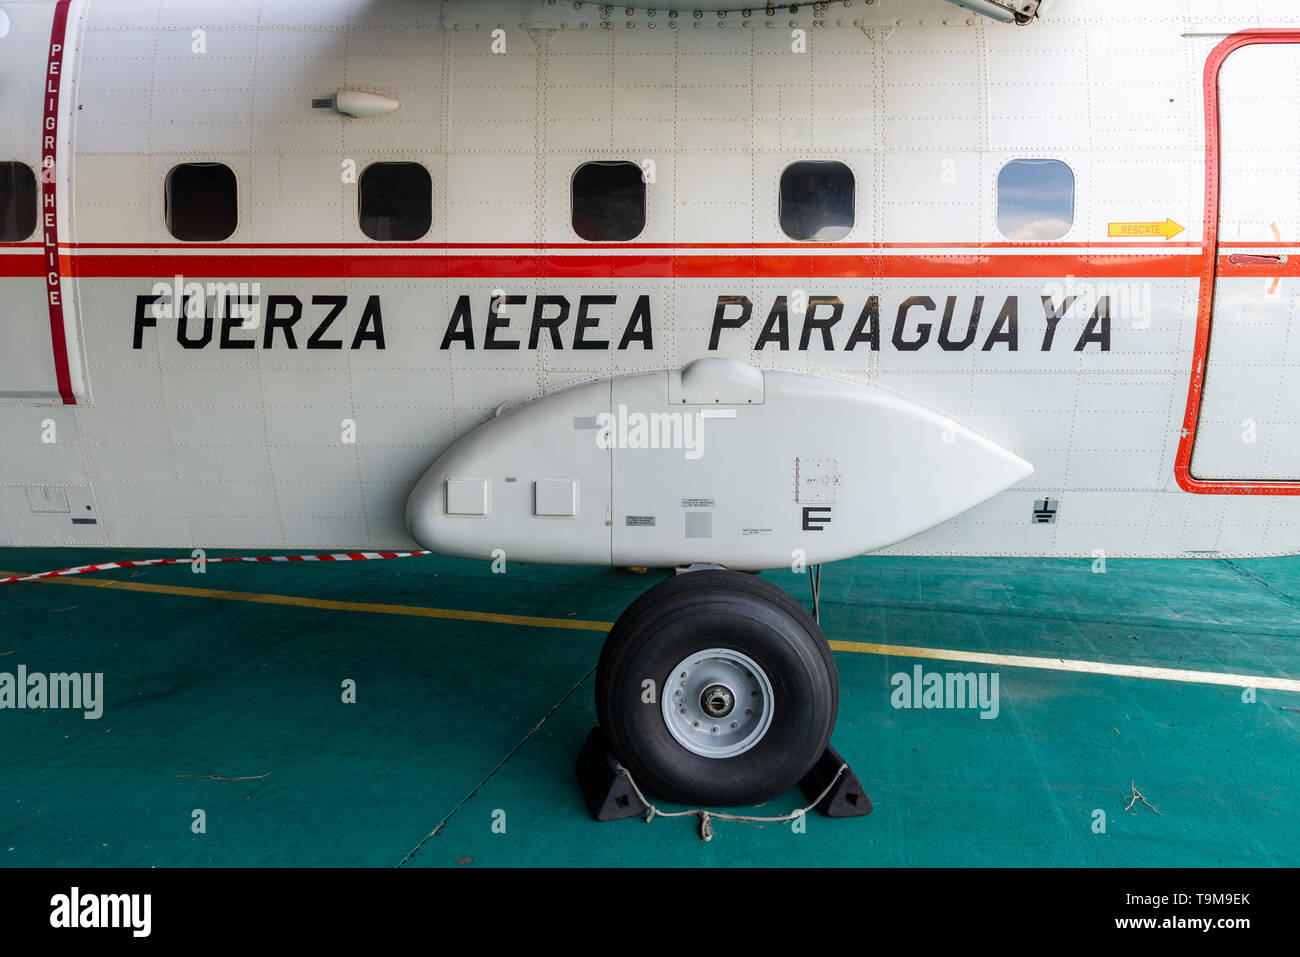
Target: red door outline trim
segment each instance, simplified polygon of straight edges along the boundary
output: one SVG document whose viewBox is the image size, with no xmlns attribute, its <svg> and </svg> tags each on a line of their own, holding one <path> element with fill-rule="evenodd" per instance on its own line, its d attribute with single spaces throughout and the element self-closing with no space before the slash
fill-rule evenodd
<svg viewBox="0 0 1300 957">
<path fill-rule="evenodd" d="M 1218 240 L 1220 170 L 1219 161 L 1219 107 L 1218 78 L 1221 66 L 1230 54 L 1241 47 L 1256 44 L 1300 42 L 1300 29 L 1251 29 L 1231 35 L 1217 45 L 1207 59 L 1204 70 L 1205 146 L 1205 210 L 1197 325 L 1188 397 L 1175 466 L 1176 481 L 1184 491 L 1200 494 L 1252 494 L 1291 495 L 1300 494 L 1300 482 L 1224 480 L 1199 480 L 1190 474 L 1190 465 L 1195 441 L 1203 388 L 1213 307 Z"/>
</svg>

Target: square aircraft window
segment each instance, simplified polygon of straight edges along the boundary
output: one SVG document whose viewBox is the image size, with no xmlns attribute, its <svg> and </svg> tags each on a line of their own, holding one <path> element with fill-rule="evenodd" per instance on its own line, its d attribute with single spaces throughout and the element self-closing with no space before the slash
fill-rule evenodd
<svg viewBox="0 0 1300 957">
<path fill-rule="evenodd" d="M 237 188 L 235 174 L 227 165 L 215 163 L 187 163 L 176 166 L 168 173 L 165 184 L 165 217 L 168 230 L 178 240 L 196 242 L 212 242 L 225 240 L 234 233 L 237 223 Z"/>
<path fill-rule="evenodd" d="M 588 162 L 576 170 L 571 180 L 571 208 L 573 229 L 583 240 L 594 241 L 619 242 L 633 239 L 643 231 L 646 221 L 646 186 L 641 167 L 629 161 Z"/>
<path fill-rule="evenodd" d="M 29 166 L 20 162 L 0 162 L 0 242 L 19 242 L 28 238 L 37 228 L 37 187 L 35 174 Z"/>
<path fill-rule="evenodd" d="M 359 180 L 359 221 L 361 229 L 368 238 L 381 241 L 413 241 L 421 238 L 430 230 L 432 219 L 432 182 L 430 173 L 423 165 L 413 162 L 376 162 L 366 167 Z"/>
<path fill-rule="evenodd" d="M 997 226 L 1002 235 L 1013 241 L 1049 241 L 1062 238 L 1073 226 L 1075 177 L 1071 168 L 1062 161 L 1053 159 L 1015 159 L 1003 166 L 998 177 L 997 202 Z"/>
<path fill-rule="evenodd" d="M 782 230 L 791 240 L 837 241 L 848 235 L 854 225 L 855 215 L 855 182 L 853 173 L 846 164 L 836 161 L 799 161 L 787 166 L 781 175 L 779 217 Z"/>
</svg>

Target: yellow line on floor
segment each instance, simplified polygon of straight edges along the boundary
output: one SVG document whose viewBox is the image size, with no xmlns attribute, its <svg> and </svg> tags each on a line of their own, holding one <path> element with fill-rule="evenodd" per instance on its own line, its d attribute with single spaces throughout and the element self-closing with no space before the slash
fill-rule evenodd
<svg viewBox="0 0 1300 957">
<path fill-rule="evenodd" d="M 1050 670 L 1091 673 L 1250 688 L 1300 692 L 1300 680 L 1285 678 L 1247 675 L 1077 660 L 963 651 L 845 641 L 827 641 L 833 650 L 859 653 L 932 659 Z"/>
<path fill-rule="evenodd" d="M 391 604 L 332 600 L 295 596 L 231 591 L 184 586 L 175 586 L 128 581 L 84 579 L 64 577 L 39 580 L 43 583 L 81 586 L 190 597 L 219 599 L 330 610 L 399 615 L 429 618 L 593 631 L 608 631 L 613 623 L 582 620 L 513 615 Z M 0 572 L 0 576 L 7 577 L 12 573 Z"/>
<path fill-rule="evenodd" d="M 849 641 L 831 640 L 827 642 L 834 651 L 887 656 L 966 662 L 1011 667 L 1102 674 L 1149 679 L 1300 692 L 1300 679 L 1235 674 L 1067 659 L 990 653 Z M 501 614 L 394 604 L 344 601 L 275 594 L 253 593 L 128 581 L 65 577 L 40 580 L 44 584 L 58 584 L 190 597 L 219 599 L 340 611 L 399 615 L 426 618 L 605 632 L 613 623 L 601 621 Z M 0 578 L 17 573 L 0 572 Z"/>
</svg>

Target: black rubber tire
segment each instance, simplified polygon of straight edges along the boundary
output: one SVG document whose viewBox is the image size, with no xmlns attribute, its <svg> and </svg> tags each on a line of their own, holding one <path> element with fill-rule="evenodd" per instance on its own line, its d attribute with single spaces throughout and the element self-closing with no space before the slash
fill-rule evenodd
<svg viewBox="0 0 1300 957">
<path fill-rule="evenodd" d="M 838 710 L 838 682 L 835 664 L 823 633 L 805 609 L 781 588 L 750 574 L 710 569 L 677 575 L 650 589 L 625 610 L 611 629 L 600 656 L 595 684 L 597 714 L 612 746 L 643 791 L 678 803 L 730 806 L 758 803 L 780 795 L 803 778 L 828 746 Z M 686 749 L 672 735 L 664 722 L 659 697 L 670 678 L 669 671 L 691 653 L 715 647 L 731 648 L 751 657 L 764 669 L 773 689 L 773 720 L 763 738 L 746 752 L 727 758 L 709 758 Z M 655 681 L 656 702 L 643 702 L 643 680 Z"/>
</svg>

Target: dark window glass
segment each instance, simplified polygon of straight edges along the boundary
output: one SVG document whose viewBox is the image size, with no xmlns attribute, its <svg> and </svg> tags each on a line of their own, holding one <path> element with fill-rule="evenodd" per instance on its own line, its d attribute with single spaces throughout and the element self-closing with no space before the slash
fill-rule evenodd
<svg viewBox="0 0 1300 957">
<path fill-rule="evenodd" d="M 168 230 L 177 239 L 184 241 L 222 241 L 233 234 L 237 224 L 237 188 L 235 175 L 229 167 L 220 163 L 190 163 L 174 167 L 168 174 L 165 190 L 165 213 Z"/>
<path fill-rule="evenodd" d="M 781 175 L 779 217 L 782 230 L 789 238 L 802 241 L 832 241 L 844 238 L 852 229 L 855 217 L 854 175 L 846 164 L 836 161 L 800 161 L 787 166 Z"/>
<path fill-rule="evenodd" d="M 1066 234 L 1073 225 L 1075 179 L 1071 167 L 1056 159 L 1018 159 L 1007 162 L 998 175 L 997 218 L 998 229 L 1006 238 L 1016 241 L 1048 241 L 1058 239 Z"/>
<path fill-rule="evenodd" d="M 368 238 L 383 241 L 411 241 L 420 239 L 428 232 L 432 221 L 432 182 L 430 173 L 421 164 L 412 162 L 377 162 L 366 167 L 359 180 L 359 207 L 360 227 Z"/>
<path fill-rule="evenodd" d="M 632 240 L 643 231 L 645 224 L 646 186 L 640 165 L 625 161 L 593 162 L 582 165 L 574 174 L 572 181 L 572 223 L 574 231 L 584 240 L 613 242 Z"/>
<path fill-rule="evenodd" d="M 0 163 L 0 242 L 19 242 L 28 238 L 37 227 L 37 188 L 35 173 L 25 163 L 8 161 Z"/>
</svg>

